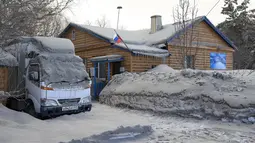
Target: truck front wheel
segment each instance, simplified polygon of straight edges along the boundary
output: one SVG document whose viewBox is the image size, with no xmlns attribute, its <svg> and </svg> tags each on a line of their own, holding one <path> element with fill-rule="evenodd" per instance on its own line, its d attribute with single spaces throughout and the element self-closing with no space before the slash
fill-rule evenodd
<svg viewBox="0 0 255 143">
<path fill-rule="evenodd" d="M 30 100 L 27 101 L 27 106 L 25 111 L 32 116 L 36 118 L 38 118 L 38 116 L 35 110 L 33 102 Z"/>
</svg>

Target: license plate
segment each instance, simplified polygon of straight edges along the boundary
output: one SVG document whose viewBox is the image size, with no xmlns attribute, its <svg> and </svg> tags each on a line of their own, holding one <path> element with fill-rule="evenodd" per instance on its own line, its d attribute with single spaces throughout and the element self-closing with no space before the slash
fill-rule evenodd
<svg viewBox="0 0 255 143">
<path fill-rule="evenodd" d="M 62 111 L 67 111 L 74 110 L 78 110 L 78 106 L 68 106 L 66 107 L 62 107 Z"/>
</svg>

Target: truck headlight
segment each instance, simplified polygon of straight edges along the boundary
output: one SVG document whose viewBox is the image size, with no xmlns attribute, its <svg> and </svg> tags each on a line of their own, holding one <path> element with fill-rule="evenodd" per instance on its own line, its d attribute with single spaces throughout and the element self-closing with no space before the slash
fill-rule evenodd
<svg viewBox="0 0 255 143">
<path fill-rule="evenodd" d="M 44 106 L 58 106 L 57 102 L 55 100 L 47 99 L 42 99 L 41 101 L 41 105 Z"/>
<path fill-rule="evenodd" d="M 91 96 L 87 96 L 89 97 L 85 97 L 81 99 L 79 103 L 83 104 L 88 103 L 92 102 L 91 101 Z"/>
</svg>

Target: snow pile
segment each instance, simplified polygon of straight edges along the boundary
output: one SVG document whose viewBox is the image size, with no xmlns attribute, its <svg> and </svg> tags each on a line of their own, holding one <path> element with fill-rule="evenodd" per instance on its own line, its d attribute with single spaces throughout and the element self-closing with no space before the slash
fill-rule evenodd
<svg viewBox="0 0 255 143">
<path fill-rule="evenodd" d="M 166 64 L 162 64 L 160 65 L 159 65 L 152 69 L 147 72 L 175 72 L 175 70 L 167 65 Z"/>
<path fill-rule="evenodd" d="M 18 65 L 17 61 L 15 57 L 9 53 L 5 51 L 1 48 L 0 49 L 0 66 L 6 66 L 13 67 Z"/>
<path fill-rule="evenodd" d="M 254 88 L 255 84 L 255 74 L 250 71 L 201 71 L 188 69 L 190 70 L 184 70 L 173 72 L 155 72 L 133 73 L 125 73 L 114 76 L 112 80 L 108 84 L 100 94 L 100 102 L 115 106 L 120 106 L 129 107 L 137 109 L 148 110 L 187 117 L 224 119 L 229 120 L 241 120 L 244 122 L 253 122 L 253 117 L 255 117 L 255 98 L 254 94 L 255 90 Z"/>
</svg>

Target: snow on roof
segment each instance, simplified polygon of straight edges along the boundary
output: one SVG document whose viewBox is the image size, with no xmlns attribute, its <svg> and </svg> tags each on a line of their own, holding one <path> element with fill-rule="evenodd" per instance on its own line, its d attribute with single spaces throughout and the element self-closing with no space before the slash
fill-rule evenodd
<svg viewBox="0 0 255 143">
<path fill-rule="evenodd" d="M 180 31 L 182 26 L 176 26 L 176 23 L 175 23 L 173 24 L 164 25 L 162 29 L 154 33 L 150 33 L 150 29 L 140 30 L 134 31 L 120 30 L 116 30 L 118 34 L 128 46 L 130 48 L 126 48 L 123 44 L 119 44 L 115 45 L 120 47 L 125 48 L 136 54 L 149 55 L 149 56 L 164 57 L 169 56 L 169 54 L 168 50 L 159 49 L 161 48 L 163 43 L 166 43 L 167 40 L 175 35 Z M 77 27 L 93 35 L 108 41 L 109 42 L 114 43 L 113 40 L 113 36 L 115 32 L 113 28 L 105 28 L 93 26 L 84 25 L 72 23 L 69 25 Z M 202 17 L 198 17 L 191 21 L 187 21 L 187 26 L 197 21 L 202 19 Z"/>
<path fill-rule="evenodd" d="M 41 36 L 29 37 L 23 36 L 21 37 L 17 37 L 19 38 L 15 39 L 9 43 L 9 47 L 10 46 L 20 43 L 31 43 L 35 46 L 28 47 L 26 46 L 22 48 L 26 48 L 29 51 L 43 52 L 60 53 L 69 53 L 74 54 L 74 46 L 72 42 L 68 39 L 52 37 L 39 37 Z M 21 47 L 17 47 L 16 50 L 17 50 Z"/>
<path fill-rule="evenodd" d="M 43 37 L 35 36 L 37 37 L 32 37 L 35 39 L 43 45 L 43 47 L 47 47 L 47 49 L 55 51 L 61 51 L 69 53 L 74 53 L 74 46 L 72 42 L 68 39 L 52 37 Z"/>
<path fill-rule="evenodd" d="M 127 47 L 122 43 L 117 44 L 115 45 L 125 49 L 132 51 L 134 54 L 138 54 L 150 56 L 159 57 L 165 57 L 169 56 L 169 54 L 168 50 L 164 50 L 156 47 L 154 46 L 141 45 L 135 44 L 127 44 L 126 43 Z"/>
<path fill-rule="evenodd" d="M 5 51 L 1 48 L 0 49 L 0 66 L 5 66 L 14 67 L 18 65 L 18 63 L 15 57 L 11 54 Z"/>
</svg>

